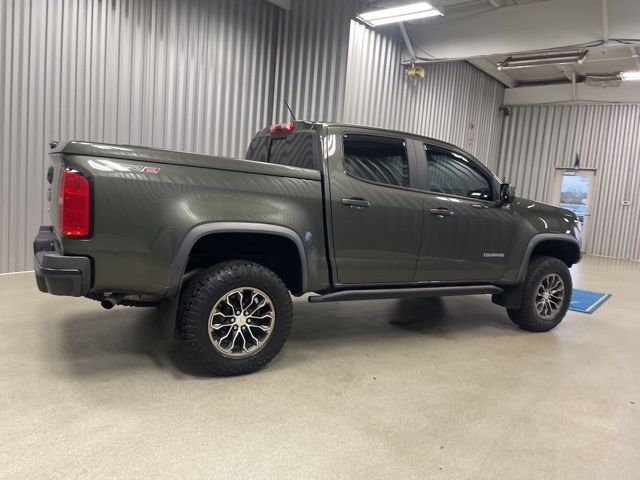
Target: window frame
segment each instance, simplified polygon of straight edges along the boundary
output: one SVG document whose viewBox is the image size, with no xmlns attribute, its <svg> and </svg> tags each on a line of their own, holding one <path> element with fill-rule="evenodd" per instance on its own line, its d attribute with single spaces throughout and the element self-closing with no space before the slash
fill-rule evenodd
<svg viewBox="0 0 640 480">
<path fill-rule="evenodd" d="M 341 147 L 341 164 L 343 173 L 350 178 L 368 184 L 401 190 L 421 192 L 419 180 L 420 176 L 412 139 L 401 136 L 372 133 L 350 132 L 344 132 L 341 136 L 340 149 Z M 409 169 L 409 186 L 404 186 L 378 182 L 361 178 L 347 172 L 345 162 L 345 152 L 344 145 L 346 140 L 354 137 L 358 138 L 371 139 L 372 142 L 385 143 L 385 139 L 387 143 L 396 142 L 402 142 L 404 153 Z"/>
<path fill-rule="evenodd" d="M 423 193 L 438 196 L 443 196 L 460 199 L 464 199 L 471 202 L 481 202 L 493 205 L 499 202 L 499 188 L 496 183 L 493 173 L 485 166 L 465 152 L 455 149 L 437 145 L 421 142 L 422 147 L 421 152 L 424 169 L 422 188 Z M 443 153 L 449 156 L 457 155 L 465 159 L 470 168 L 483 177 L 488 183 L 492 193 L 492 199 L 489 200 L 485 199 L 431 191 L 430 189 L 430 176 L 427 156 L 429 152 L 438 152 Z"/>
</svg>

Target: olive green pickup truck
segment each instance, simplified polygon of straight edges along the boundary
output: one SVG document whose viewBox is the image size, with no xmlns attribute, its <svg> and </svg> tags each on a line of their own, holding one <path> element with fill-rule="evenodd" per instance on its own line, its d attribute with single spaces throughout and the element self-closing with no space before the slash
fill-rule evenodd
<svg viewBox="0 0 640 480">
<path fill-rule="evenodd" d="M 81 142 L 53 143 L 48 173 L 51 226 L 42 226 L 34 242 L 36 279 L 39 290 L 57 295 L 90 297 L 108 308 L 118 305 L 173 305 L 175 329 L 192 355 L 212 374 L 231 375 L 253 372 L 266 364 L 283 348 L 292 324 L 292 297 L 310 293 L 309 302 L 479 294 L 490 294 L 518 326 L 531 331 L 546 331 L 558 325 L 569 307 L 572 285 L 568 267 L 580 260 L 580 225 L 573 212 L 517 197 L 512 186 L 503 183 L 471 155 L 448 143 L 401 132 L 332 123 L 298 121 L 278 124 L 255 134 L 244 160 L 131 146 Z"/>
</svg>

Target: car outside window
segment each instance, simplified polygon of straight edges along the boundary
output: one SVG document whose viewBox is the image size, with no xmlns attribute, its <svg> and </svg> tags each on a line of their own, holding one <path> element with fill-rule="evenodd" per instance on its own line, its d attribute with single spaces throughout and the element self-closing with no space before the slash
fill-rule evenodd
<svg viewBox="0 0 640 480">
<path fill-rule="evenodd" d="M 409 165 L 404 140 L 364 135 L 345 135 L 343 144 L 344 152 L 344 167 L 347 174 L 353 177 L 370 182 L 393 186 L 410 187 Z"/>
<path fill-rule="evenodd" d="M 484 200 L 493 200 L 493 195 L 489 179 L 475 168 L 469 160 L 456 153 L 443 150 L 435 150 L 427 147 L 426 153 L 428 169 L 428 190 L 432 192 Z"/>
</svg>

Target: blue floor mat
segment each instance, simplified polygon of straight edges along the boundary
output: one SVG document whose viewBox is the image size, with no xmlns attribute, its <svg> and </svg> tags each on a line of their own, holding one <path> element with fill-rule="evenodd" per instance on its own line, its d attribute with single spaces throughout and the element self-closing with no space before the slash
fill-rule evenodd
<svg viewBox="0 0 640 480">
<path fill-rule="evenodd" d="M 591 314 L 612 296 L 610 294 L 588 291 L 587 290 L 573 289 L 573 291 L 569 308 L 571 310 Z"/>
</svg>

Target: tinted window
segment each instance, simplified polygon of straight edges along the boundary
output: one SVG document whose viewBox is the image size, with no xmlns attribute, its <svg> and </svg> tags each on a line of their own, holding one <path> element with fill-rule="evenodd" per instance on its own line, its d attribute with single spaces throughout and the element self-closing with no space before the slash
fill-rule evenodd
<svg viewBox="0 0 640 480">
<path fill-rule="evenodd" d="M 372 182 L 396 186 L 409 187 L 409 169 L 405 146 L 403 140 L 387 139 L 379 137 L 354 135 L 347 135 L 344 140 L 344 166 L 347 174 L 360 179 Z"/>
<path fill-rule="evenodd" d="M 297 133 L 290 134 L 285 137 L 276 138 L 272 138 L 270 147 L 269 162 L 284 165 L 313 169 L 313 152 L 314 140 L 316 136 L 314 131 L 306 131 Z"/>
<path fill-rule="evenodd" d="M 268 162 L 269 144 L 269 135 L 264 135 L 262 136 L 255 136 L 250 143 L 249 147 L 245 156 L 246 159 L 264 162 Z"/>
<path fill-rule="evenodd" d="M 317 137 L 314 131 L 304 131 L 281 137 L 272 137 L 268 135 L 255 137 L 251 142 L 245 157 L 251 160 L 274 163 L 291 166 L 314 169 L 314 142 Z"/>
<path fill-rule="evenodd" d="M 474 168 L 472 164 L 465 158 L 455 153 L 437 150 L 427 150 L 427 154 L 429 190 L 435 192 L 478 199 L 491 200 L 492 196 L 491 185 L 487 177 Z"/>
</svg>

